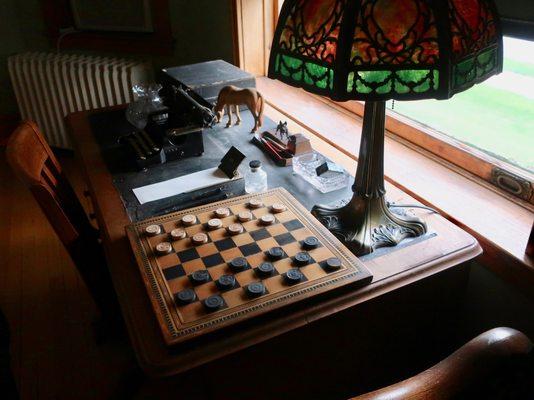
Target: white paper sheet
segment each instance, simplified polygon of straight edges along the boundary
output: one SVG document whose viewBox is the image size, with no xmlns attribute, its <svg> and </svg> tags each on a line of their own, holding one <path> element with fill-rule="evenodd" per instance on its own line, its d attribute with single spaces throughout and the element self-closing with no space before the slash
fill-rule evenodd
<svg viewBox="0 0 534 400">
<path fill-rule="evenodd" d="M 133 191 L 141 205 L 150 202 L 173 196 L 178 194 L 190 192 L 226 182 L 230 180 L 221 170 L 216 167 L 180 177 L 149 185 L 133 189 Z"/>
</svg>

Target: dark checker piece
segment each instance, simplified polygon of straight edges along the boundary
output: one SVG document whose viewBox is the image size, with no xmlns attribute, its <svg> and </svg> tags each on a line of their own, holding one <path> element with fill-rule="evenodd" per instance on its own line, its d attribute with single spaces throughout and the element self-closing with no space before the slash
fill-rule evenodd
<svg viewBox="0 0 534 400">
<path fill-rule="evenodd" d="M 310 237 L 305 238 L 303 242 L 303 244 L 306 249 L 312 249 L 316 248 L 319 244 L 319 240 L 317 238 L 313 236 L 308 236 Z"/>
<path fill-rule="evenodd" d="M 337 270 L 341 268 L 341 261 L 337 258 L 333 257 L 335 258 L 331 258 L 327 259 L 325 265 L 327 269 L 333 271 L 333 270 Z"/>
<path fill-rule="evenodd" d="M 245 270 L 248 265 L 246 258 L 242 257 L 237 257 L 233 259 L 232 259 L 229 264 L 230 267 L 233 271 L 238 272 Z"/>
<path fill-rule="evenodd" d="M 268 257 L 274 260 L 280 259 L 283 257 L 284 253 L 283 249 L 280 247 L 274 247 L 270 249 L 267 252 Z"/>
<path fill-rule="evenodd" d="M 265 286 L 260 282 L 256 282 L 249 284 L 246 288 L 246 292 L 249 297 L 253 298 L 261 296 L 265 293 Z"/>
<path fill-rule="evenodd" d="M 231 289 L 235 286 L 236 282 L 235 276 L 227 274 L 220 276 L 216 283 L 220 290 L 227 290 Z"/>
<path fill-rule="evenodd" d="M 224 301 L 222 297 L 218 295 L 212 295 L 203 301 L 203 303 L 206 309 L 211 312 L 211 311 L 215 311 L 219 309 L 224 306 Z"/>
<path fill-rule="evenodd" d="M 303 273 L 299 270 L 295 268 L 287 271 L 285 275 L 285 279 L 288 284 L 294 284 L 300 282 L 304 277 Z"/>
<path fill-rule="evenodd" d="M 311 256 L 306 252 L 299 252 L 294 256 L 294 260 L 296 263 L 297 264 L 301 266 L 307 265 L 310 261 L 311 260 Z"/>
<path fill-rule="evenodd" d="M 201 284 L 209 281 L 210 280 L 210 276 L 207 270 L 196 270 L 198 271 L 194 271 L 191 275 L 191 279 L 194 284 Z"/>
<path fill-rule="evenodd" d="M 261 263 L 257 268 L 256 271 L 261 277 L 265 277 L 270 276 L 274 273 L 274 265 L 268 262 L 263 262 L 265 263 Z"/>
<path fill-rule="evenodd" d="M 289 269 L 285 275 L 285 279 L 288 284 L 295 284 L 299 282 L 303 279 L 304 275 L 297 269 Z"/>
<path fill-rule="evenodd" d="M 176 302 L 182 305 L 188 304 L 194 302 L 196 299 L 196 293 L 191 289 L 186 289 L 179 292 L 175 295 L 175 298 Z"/>
</svg>

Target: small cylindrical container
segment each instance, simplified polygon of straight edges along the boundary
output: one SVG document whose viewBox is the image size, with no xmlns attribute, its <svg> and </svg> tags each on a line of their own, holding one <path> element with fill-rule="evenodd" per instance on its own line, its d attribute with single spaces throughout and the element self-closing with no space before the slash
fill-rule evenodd
<svg viewBox="0 0 534 400">
<path fill-rule="evenodd" d="M 266 191 L 268 187 L 267 180 L 267 176 L 266 172 L 262 168 L 261 161 L 257 160 L 252 160 L 249 164 L 250 169 L 246 172 L 245 177 L 245 191 L 248 193 L 253 193 Z"/>
</svg>

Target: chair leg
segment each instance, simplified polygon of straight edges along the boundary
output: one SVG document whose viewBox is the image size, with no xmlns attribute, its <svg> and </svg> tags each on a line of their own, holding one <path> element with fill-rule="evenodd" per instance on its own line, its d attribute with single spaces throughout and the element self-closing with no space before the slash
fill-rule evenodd
<svg viewBox="0 0 534 400">
<path fill-rule="evenodd" d="M 102 317 L 103 322 L 108 326 L 121 325 L 120 308 L 107 266 L 103 251 L 100 245 L 96 241 L 83 243 L 81 239 L 77 244 L 70 249 L 70 253 L 75 265 L 92 297 Z"/>
<path fill-rule="evenodd" d="M 15 381 L 9 364 L 10 360 L 9 358 L 5 359 L 0 356 L 0 393 L 2 394 L 2 398 L 8 400 L 18 400 L 19 397 Z"/>
<path fill-rule="evenodd" d="M 14 400 L 19 399 L 18 393 L 14 377 L 11 370 L 10 363 L 10 336 L 9 327 L 6 319 L 1 310 L 0 311 L 0 397 L 3 399 Z"/>
</svg>

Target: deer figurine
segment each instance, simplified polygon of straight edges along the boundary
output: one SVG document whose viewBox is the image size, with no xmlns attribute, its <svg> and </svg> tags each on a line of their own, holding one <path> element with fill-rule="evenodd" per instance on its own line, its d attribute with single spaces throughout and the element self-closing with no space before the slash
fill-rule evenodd
<svg viewBox="0 0 534 400">
<path fill-rule="evenodd" d="M 256 89 L 251 88 L 241 89 L 234 86 L 225 86 L 220 90 L 214 112 L 216 113 L 217 123 L 221 121 L 224 115 L 224 110 L 225 106 L 228 114 L 228 122 L 226 125 L 227 128 L 233 125 L 232 114 L 232 107 L 236 116 L 236 125 L 240 124 L 242 120 L 239 111 L 239 105 L 245 104 L 247 106 L 254 118 L 255 124 L 250 133 L 254 133 L 262 126 L 263 122 L 264 98 Z"/>
</svg>

